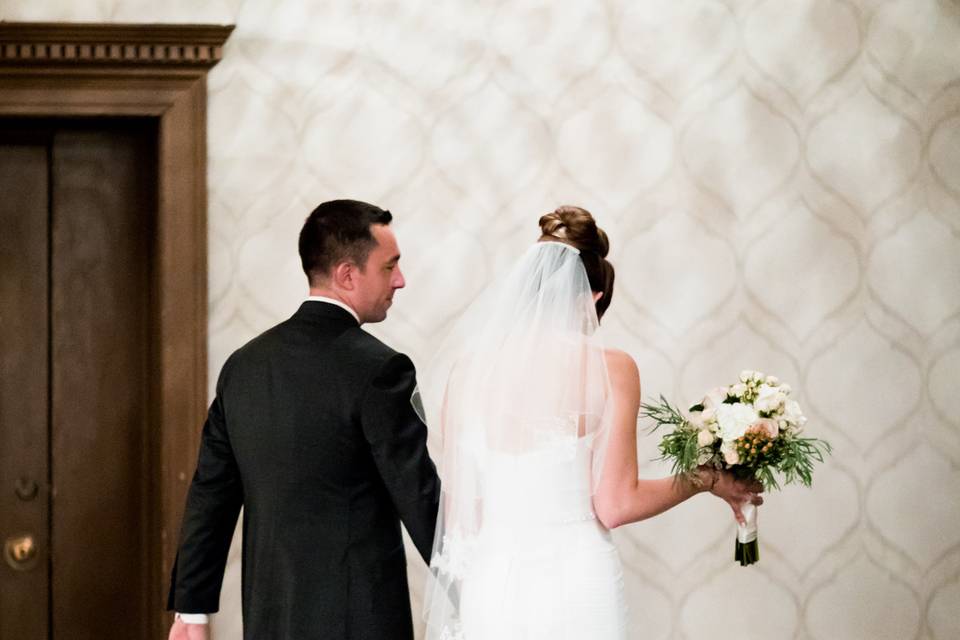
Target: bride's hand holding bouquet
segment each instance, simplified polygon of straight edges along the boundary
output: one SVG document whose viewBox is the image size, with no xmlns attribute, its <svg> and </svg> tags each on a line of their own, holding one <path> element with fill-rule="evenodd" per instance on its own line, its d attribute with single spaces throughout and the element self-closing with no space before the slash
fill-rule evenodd
<svg viewBox="0 0 960 640">
<path fill-rule="evenodd" d="M 739 478 L 727 470 L 720 470 L 710 466 L 702 465 L 697 468 L 692 480 L 697 487 L 714 495 L 726 501 L 731 508 L 738 524 L 747 525 L 747 518 L 744 512 L 747 505 L 759 506 L 763 503 L 763 499 L 759 494 L 764 491 L 763 484 L 756 480 L 747 478 Z"/>
<path fill-rule="evenodd" d="M 791 388 L 774 377 L 750 370 L 743 371 L 735 384 L 710 390 L 700 403 L 693 405 L 686 416 L 660 395 L 659 402 L 641 404 L 642 415 L 655 421 L 654 429 L 670 424 L 674 430 L 664 436 L 659 446 L 663 459 L 672 461 L 674 475 L 702 484 L 706 475 L 715 474 L 713 483 L 730 474 L 733 479 L 752 481 L 764 489 L 780 489 L 777 474 L 783 475 L 783 484 L 799 483 L 810 487 L 814 462 L 821 462 L 832 449 L 826 441 L 802 436 L 805 418 L 798 403 L 790 398 Z M 744 500 L 738 514 L 735 484 L 729 492 L 712 484 L 712 492 L 728 500 L 738 518 L 738 533 L 734 558 L 744 566 L 758 561 L 756 505 L 760 502 Z"/>
</svg>

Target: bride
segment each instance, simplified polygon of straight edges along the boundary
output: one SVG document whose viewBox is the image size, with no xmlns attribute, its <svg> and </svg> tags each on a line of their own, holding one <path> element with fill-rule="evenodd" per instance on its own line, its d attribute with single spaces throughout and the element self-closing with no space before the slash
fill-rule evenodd
<svg viewBox="0 0 960 640">
<path fill-rule="evenodd" d="M 603 347 L 595 332 L 613 293 L 614 269 L 607 259 L 608 239 L 587 210 L 566 205 L 540 218 L 541 236 L 505 276 L 493 284 L 458 321 L 436 356 L 426 383 L 428 424 L 440 430 L 442 501 L 424 601 L 428 640 L 586 639 L 619 640 L 626 638 L 627 616 L 621 564 L 608 530 L 656 515 L 705 490 L 727 501 L 740 521 L 740 504 L 762 502 L 757 484 L 745 484 L 712 469 L 701 469 L 697 483 L 638 479 L 636 432 L 641 386 L 636 365 L 627 353 Z"/>
</svg>

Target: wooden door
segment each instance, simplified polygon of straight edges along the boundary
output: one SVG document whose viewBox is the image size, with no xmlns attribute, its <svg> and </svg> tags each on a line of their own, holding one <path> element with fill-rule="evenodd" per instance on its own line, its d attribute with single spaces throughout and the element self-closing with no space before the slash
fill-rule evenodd
<svg viewBox="0 0 960 640">
<path fill-rule="evenodd" d="M 5 543 L 4 561 L 0 569 L 0 638 L 46 638 L 49 604 L 49 499 L 48 495 L 49 355 L 48 246 L 49 232 L 48 178 L 49 152 L 45 144 L 0 144 L 0 527 L 0 538 L 12 544 L 19 536 L 21 553 L 32 553 L 35 557 L 21 561 L 19 570 L 15 570 L 5 561 L 12 550 Z"/>
<path fill-rule="evenodd" d="M 0 572 L 0 637 L 29 639 L 146 638 L 160 613 L 153 604 L 159 577 L 151 574 L 157 549 L 156 449 L 151 364 L 156 351 L 151 296 L 155 223 L 156 127 L 146 119 L 34 124 L 7 121 L 0 130 L 0 230 L 0 260 L 0 349 L 3 355 L 0 395 L 0 537 L 9 542 Z"/>
</svg>

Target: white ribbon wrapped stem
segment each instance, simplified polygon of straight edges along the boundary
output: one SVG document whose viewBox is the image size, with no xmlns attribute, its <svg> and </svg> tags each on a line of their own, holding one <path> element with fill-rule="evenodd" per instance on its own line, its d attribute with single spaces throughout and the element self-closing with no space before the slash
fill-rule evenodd
<svg viewBox="0 0 960 640">
<path fill-rule="evenodd" d="M 758 528 L 757 523 L 758 508 L 750 502 L 746 502 L 741 505 L 741 509 L 745 520 L 745 524 L 738 523 L 738 542 L 744 544 L 756 541 Z"/>
</svg>

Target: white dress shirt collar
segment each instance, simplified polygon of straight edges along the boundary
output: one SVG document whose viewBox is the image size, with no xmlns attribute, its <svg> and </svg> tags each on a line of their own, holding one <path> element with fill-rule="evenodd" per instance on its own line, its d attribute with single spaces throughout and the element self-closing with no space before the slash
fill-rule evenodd
<svg viewBox="0 0 960 640">
<path fill-rule="evenodd" d="M 323 296 L 310 295 L 306 299 L 306 301 L 316 301 L 331 304 L 342 308 L 348 312 L 357 320 L 358 324 L 361 324 L 357 313 L 350 306 L 339 300 Z"/>
</svg>

